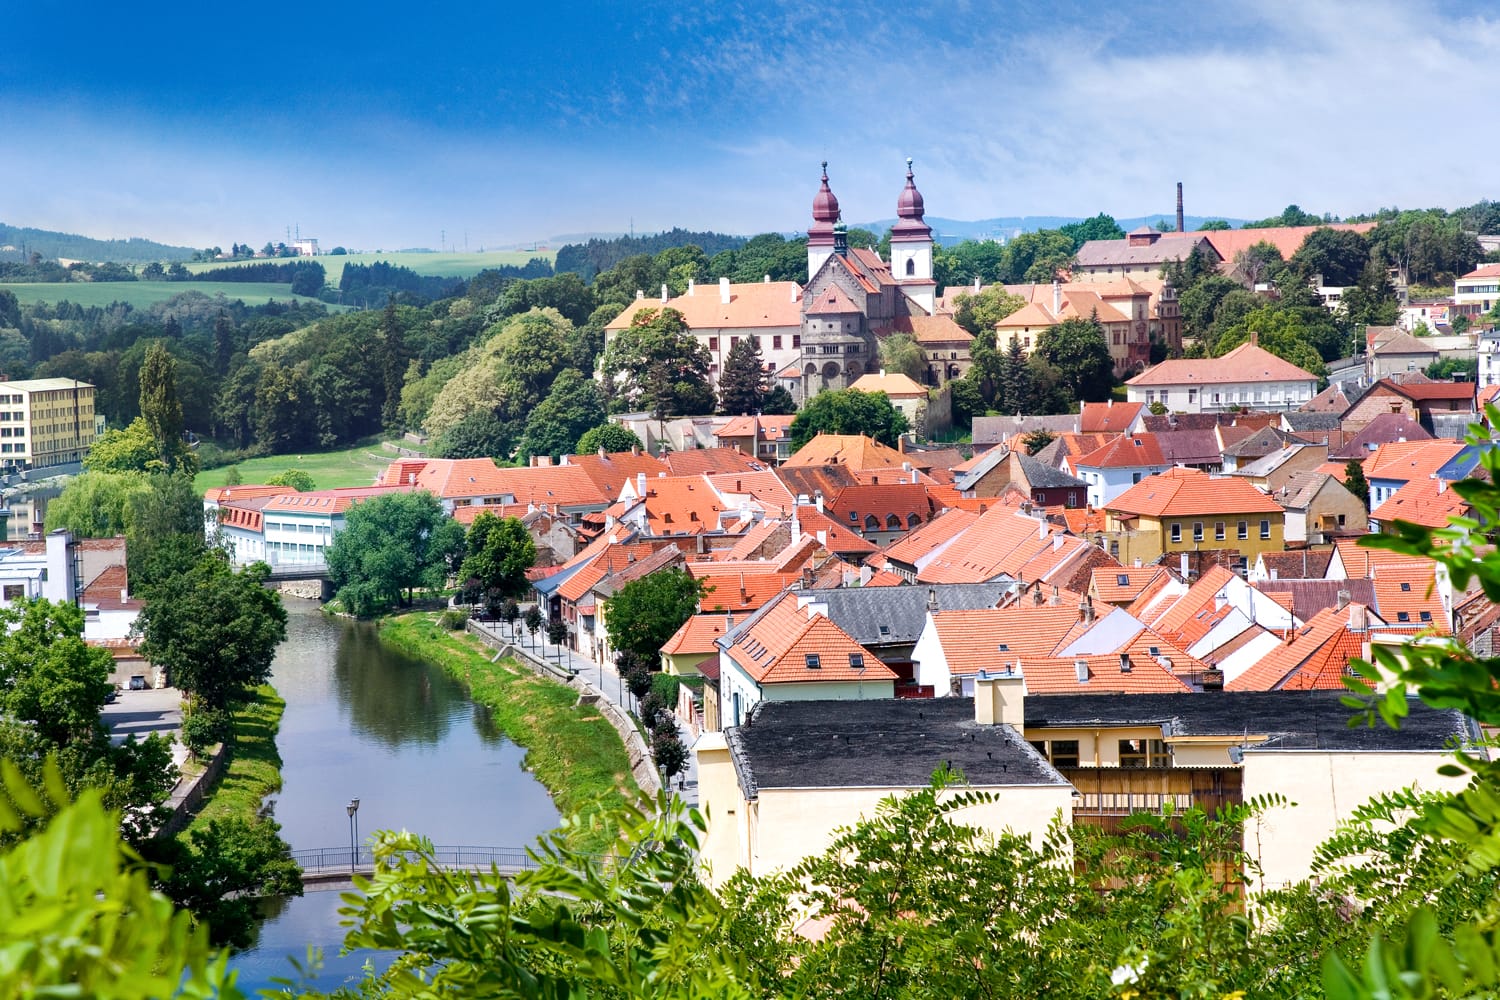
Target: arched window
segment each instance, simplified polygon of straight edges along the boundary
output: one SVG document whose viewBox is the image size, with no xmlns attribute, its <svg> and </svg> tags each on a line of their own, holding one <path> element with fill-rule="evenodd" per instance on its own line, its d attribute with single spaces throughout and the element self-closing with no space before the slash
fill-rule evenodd
<svg viewBox="0 0 1500 1000">
<path fill-rule="evenodd" d="M 905 266 L 906 276 L 915 276 L 915 263 L 914 258 L 907 258 Z"/>
<path fill-rule="evenodd" d="M 921 521 L 919 516 L 916 513 L 908 514 L 907 523 L 908 528 L 915 528 L 920 525 Z"/>
<path fill-rule="evenodd" d="M 886 526 L 888 530 L 899 530 L 903 527 L 900 517 L 895 514 L 888 515 Z"/>
<path fill-rule="evenodd" d="M 865 529 L 868 531 L 875 531 L 879 530 L 880 524 L 879 520 L 875 515 L 871 514 L 865 518 Z"/>
</svg>

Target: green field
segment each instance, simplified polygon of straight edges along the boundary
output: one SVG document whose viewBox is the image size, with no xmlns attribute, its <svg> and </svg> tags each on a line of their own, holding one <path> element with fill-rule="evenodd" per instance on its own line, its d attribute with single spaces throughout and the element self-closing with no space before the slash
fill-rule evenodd
<svg viewBox="0 0 1500 1000">
<path fill-rule="evenodd" d="M 327 283 L 335 287 L 339 285 L 344 266 L 349 263 L 370 264 L 379 261 L 408 268 L 419 275 L 468 278 L 485 269 L 506 265 L 521 267 L 534 257 L 555 261 L 555 250 L 537 251 L 495 251 L 463 253 L 383 252 L 342 255 L 322 255 L 314 259 L 325 268 Z M 220 268 L 265 262 L 257 260 L 189 263 L 185 265 L 190 272 L 199 273 Z"/>
<path fill-rule="evenodd" d="M 238 463 L 242 484 L 257 484 L 290 468 L 308 472 L 318 489 L 367 486 L 398 456 L 394 450 L 368 444 L 340 451 L 317 453 L 288 454 L 250 459 Z M 199 472 L 194 484 L 198 491 L 225 485 L 228 466 Z"/>
<path fill-rule="evenodd" d="M 12 290 L 23 305 L 39 302 L 54 304 L 64 300 L 82 306 L 107 306 L 115 302 L 124 302 L 139 310 L 186 292 L 196 291 L 212 297 L 222 293 L 228 300 L 241 299 L 248 305 L 262 305 L 272 299 L 279 301 L 317 301 L 306 297 L 291 295 L 290 284 L 221 282 L 77 282 L 0 284 L 0 289 Z M 329 310 L 342 311 L 348 307 L 329 306 Z"/>
</svg>

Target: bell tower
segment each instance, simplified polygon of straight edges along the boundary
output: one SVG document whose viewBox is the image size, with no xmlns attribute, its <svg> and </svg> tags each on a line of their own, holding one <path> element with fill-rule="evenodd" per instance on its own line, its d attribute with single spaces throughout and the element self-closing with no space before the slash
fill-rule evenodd
<svg viewBox="0 0 1500 1000">
<path fill-rule="evenodd" d="M 931 228 L 924 222 L 924 204 L 922 196 L 915 186 L 911 160 L 907 158 L 906 184 L 898 197 L 897 210 L 898 220 L 892 228 L 890 265 L 892 275 L 903 287 L 903 291 L 930 314 L 934 311 L 936 283 L 933 278 L 933 240 Z"/>
<path fill-rule="evenodd" d="M 839 202 L 830 189 L 827 171 L 827 161 L 822 161 L 821 186 L 815 197 L 812 208 L 813 222 L 808 231 L 808 280 L 812 279 L 822 265 L 835 251 L 836 225 L 841 222 Z"/>
</svg>

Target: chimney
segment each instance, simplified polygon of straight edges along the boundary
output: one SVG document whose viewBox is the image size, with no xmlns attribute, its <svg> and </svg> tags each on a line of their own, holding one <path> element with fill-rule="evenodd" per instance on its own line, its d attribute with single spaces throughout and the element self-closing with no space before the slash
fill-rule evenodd
<svg viewBox="0 0 1500 1000">
<path fill-rule="evenodd" d="M 1350 604 L 1351 594 L 1349 590 L 1340 588 L 1337 592 L 1337 601 L 1336 608 L 1341 611 Z"/>
<path fill-rule="evenodd" d="M 1249 334 L 1249 345 L 1258 347 L 1258 331 L 1252 329 Z"/>
<path fill-rule="evenodd" d="M 1183 183 L 1177 181 L 1176 220 L 1176 231 L 1180 233 L 1185 232 L 1183 198 Z"/>
<path fill-rule="evenodd" d="M 790 282 L 790 301 L 795 303 L 798 299 L 799 287 L 795 282 Z"/>
<path fill-rule="evenodd" d="M 644 299 L 644 293 L 642 289 L 637 289 L 636 297 L 637 301 Z"/>
<path fill-rule="evenodd" d="M 647 493 L 646 477 L 644 473 L 637 473 L 637 493 L 639 498 L 644 499 Z"/>
<path fill-rule="evenodd" d="M 603 445 L 602 444 L 597 450 L 597 454 L 600 459 L 606 459 L 607 453 Z"/>
<path fill-rule="evenodd" d="M 1025 719 L 1024 711 L 1025 689 L 1024 680 L 1019 671 L 1007 670 L 992 674 L 981 670 L 975 682 L 975 722 L 979 725 L 1007 725 L 1019 732 L 1023 732 Z"/>
<path fill-rule="evenodd" d="M 1053 301 L 1052 313 L 1054 318 L 1060 313 L 1061 307 L 1061 296 L 1060 283 L 1055 277 L 1052 283 Z"/>
<path fill-rule="evenodd" d="M 824 495 L 821 490 L 816 490 L 814 496 L 814 505 L 818 513 L 820 514 L 824 513 Z"/>
<path fill-rule="evenodd" d="M 1202 690 L 1206 692 L 1223 690 L 1224 680 L 1223 672 L 1215 667 L 1211 667 L 1203 672 L 1201 679 Z"/>
<path fill-rule="evenodd" d="M 979 276 L 975 276 L 973 290 L 974 294 L 978 294 L 982 291 L 981 279 Z"/>
<path fill-rule="evenodd" d="M 814 574 L 811 567 L 804 567 L 802 571 L 802 585 L 804 589 L 811 589 L 814 581 Z"/>
<path fill-rule="evenodd" d="M 722 304 L 729 304 L 731 300 L 730 285 L 729 277 L 720 277 L 719 284 L 720 298 Z"/>
<path fill-rule="evenodd" d="M 1359 632 L 1365 632 L 1369 629 L 1367 608 L 1361 604 L 1350 604 L 1348 628 L 1352 631 Z"/>
<path fill-rule="evenodd" d="M 1049 605 L 1055 607 L 1060 606 L 1061 602 L 1059 588 L 1054 584 L 1052 587 Z"/>
<path fill-rule="evenodd" d="M 1084 684 L 1088 682 L 1089 678 L 1089 674 L 1088 663 L 1086 659 L 1081 657 L 1074 660 L 1076 679 L 1079 684 Z"/>
<path fill-rule="evenodd" d="M 763 283 L 769 284 L 771 280 L 769 273 L 763 275 Z"/>
<path fill-rule="evenodd" d="M 636 444 L 632 444 L 631 449 L 632 455 L 637 456 L 641 455 L 641 450 L 640 445 Z"/>
<path fill-rule="evenodd" d="M 929 587 L 926 607 L 929 612 L 933 612 L 938 610 L 938 602 L 935 588 Z"/>
<path fill-rule="evenodd" d="M 695 280 L 689 277 L 687 289 L 687 295 L 692 298 L 695 294 Z"/>
<path fill-rule="evenodd" d="M 1038 583 L 1033 591 L 1033 604 L 1038 607 L 1043 605 L 1045 599 L 1041 587 Z"/>
<path fill-rule="evenodd" d="M 661 286 L 661 302 L 666 303 L 669 299 L 669 289 L 667 284 L 663 283 Z"/>
<path fill-rule="evenodd" d="M 1092 604 L 1091 598 L 1086 595 L 1080 604 L 1080 618 L 1083 623 L 1088 624 L 1092 624 L 1095 620 L 1095 610 Z"/>
</svg>

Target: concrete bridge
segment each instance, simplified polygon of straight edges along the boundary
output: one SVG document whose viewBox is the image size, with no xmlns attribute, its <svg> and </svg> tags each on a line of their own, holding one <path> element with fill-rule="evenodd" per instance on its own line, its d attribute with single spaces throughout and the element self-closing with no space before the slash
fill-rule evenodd
<svg viewBox="0 0 1500 1000">
<path fill-rule="evenodd" d="M 345 890 L 351 888 L 353 875 L 372 876 L 377 868 L 370 846 L 361 845 L 357 849 L 346 846 L 291 851 L 292 859 L 302 868 L 302 879 L 305 891 Z M 489 872 L 494 867 L 508 879 L 525 870 L 538 867 L 523 848 L 468 846 L 436 846 L 429 856 L 443 869 L 453 871 Z"/>
<path fill-rule="evenodd" d="M 326 564 L 322 562 L 310 563 L 281 563 L 271 564 L 271 570 L 266 582 L 276 582 L 310 580 L 329 580 L 329 574 Z"/>
</svg>

